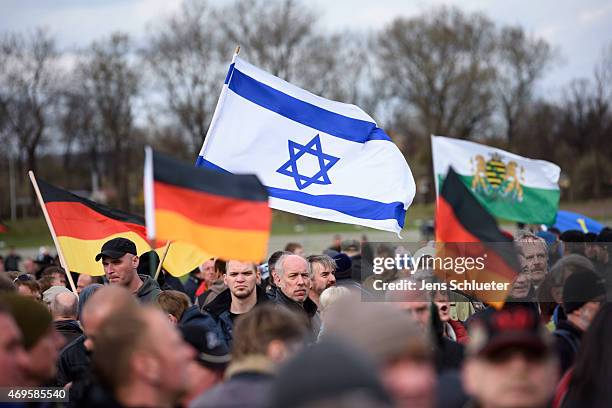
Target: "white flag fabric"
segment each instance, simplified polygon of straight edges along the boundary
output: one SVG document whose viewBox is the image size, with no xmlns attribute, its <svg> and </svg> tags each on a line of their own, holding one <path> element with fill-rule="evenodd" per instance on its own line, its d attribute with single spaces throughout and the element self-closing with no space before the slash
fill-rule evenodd
<svg viewBox="0 0 612 408">
<path fill-rule="evenodd" d="M 255 173 L 269 190 L 270 206 L 277 209 L 319 219 L 366 226 L 399 233 L 404 225 L 405 214 L 415 195 L 415 183 L 410 169 L 403 155 L 385 132 L 377 126 L 374 120 L 357 106 L 324 99 L 293 85 L 235 57 L 231 65 L 207 135 L 196 164 L 234 173 Z"/>
<path fill-rule="evenodd" d="M 490 213 L 499 218 L 532 224 L 553 224 L 557 213 L 560 195 L 558 183 L 560 172 L 559 166 L 550 162 L 523 157 L 503 150 L 474 142 L 432 135 L 432 154 L 437 193 L 439 194 L 440 182 L 446 175 L 451 166 L 478 200 Z"/>
</svg>

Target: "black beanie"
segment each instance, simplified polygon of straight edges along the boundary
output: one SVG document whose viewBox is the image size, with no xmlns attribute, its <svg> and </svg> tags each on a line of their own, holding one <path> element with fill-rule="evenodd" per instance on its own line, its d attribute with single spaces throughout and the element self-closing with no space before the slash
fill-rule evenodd
<svg viewBox="0 0 612 408">
<path fill-rule="evenodd" d="M 352 263 L 351 259 L 345 253 L 341 253 L 331 258 L 335 261 L 336 265 L 335 273 L 334 274 L 336 279 L 350 279 L 352 276 Z"/>
<path fill-rule="evenodd" d="M 581 270 L 573 273 L 567 278 L 564 285 L 562 294 L 564 311 L 567 315 L 578 309 L 588 302 L 593 301 L 600 297 L 605 296 L 606 290 L 602 280 L 595 272 L 588 270 Z"/>
</svg>

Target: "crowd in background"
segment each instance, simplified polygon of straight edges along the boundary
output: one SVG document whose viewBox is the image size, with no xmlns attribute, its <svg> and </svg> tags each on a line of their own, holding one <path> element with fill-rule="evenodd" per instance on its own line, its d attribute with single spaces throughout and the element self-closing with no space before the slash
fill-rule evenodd
<svg viewBox="0 0 612 408">
<path fill-rule="evenodd" d="M 373 281 L 398 282 L 438 282 L 434 271 L 388 268 L 381 274 L 371 273 L 373 257 L 392 256 L 406 250 L 398 246 L 335 238 L 330 247 L 317 254 L 305 254 L 300 243 L 289 243 L 261 265 L 234 260 L 208 259 L 182 280 L 162 272 L 156 281 L 149 273 L 151 264 L 160 262 L 153 254 L 137 255 L 135 243 L 121 237 L 105 242 L 97 258 L 103 265 L 105 276 L 75 275 L 77 294 L 68 289 L 66 274 L 44 247 L 36 259 L 24 259 L 12 248 L 0 261 L 0 387 L 66 387 L 70 406 L 105 407 L 516 407 L 612 407 L 612 345 L 612 288 L 611 229 L 605 228 L 598 234 L 585 234 L 579 231 L 519 231 L 513 236 L 521 266 L 502 309 L 449 290 L 388 291 L 382 298 L 373 296 Z"/>
</svg>

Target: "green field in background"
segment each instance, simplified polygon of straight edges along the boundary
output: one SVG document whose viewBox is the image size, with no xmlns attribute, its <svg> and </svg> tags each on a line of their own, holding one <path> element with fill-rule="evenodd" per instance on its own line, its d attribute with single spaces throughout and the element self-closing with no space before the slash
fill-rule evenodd
<svg viewBox="0 0 612 408">
<path fill-rule="evenodd" d="M 365 233 L 371 229 L 358 226 L 317 220 L 279 211 L 273 211 L 272 235 L 279 235 L 329 233 L 342 233 L 359 231 Z M 30 248 L 45 245 L 53 246 L 52 239 L 45 222 L 43 218 L 28 218 L 12 222 L 7 220 L 3 223 L 10 229 L 7 233 L 0 233 L 0 250 L 13 246 L 20 248 Z M 574 211 L 588 216 L 605 223 L 609 223 L 612 219 L 612 198 L 575 203 L 561 203 L 561 209 Z M 404 229 L 410 230 L 418 228 L 424 220 L 432 220 L 434 213 L 434 204 L 414 204 L 408 210 Z M 509 222 L 502 222 L 501 225 L 513 225 Z"/>
</svg>

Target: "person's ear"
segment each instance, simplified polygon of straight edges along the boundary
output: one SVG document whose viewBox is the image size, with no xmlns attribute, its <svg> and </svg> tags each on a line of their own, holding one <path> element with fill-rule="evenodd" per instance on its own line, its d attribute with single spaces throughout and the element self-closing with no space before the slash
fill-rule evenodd
<svg viewBox="0 0 612 408">
<path fill-rule="evenodd" d="M 261 278 L 261 273 L 258 267 L 256 270 L 256 282 L 258 285 L 261 284 L 262 279 Z"/>
<path fill-rule="evenodd" d="M 137 268 L 139 264 L 139 257 L 136 255 L 134 255 L 132 259 L 132 264 L 134 268 Z"/>
<path fill-rule="evenodd" d="M 171 323 L 176 325 L 178 323 L 178 319 L 173 315 L 169 313 L 167 315 L 168 319 Z"/>
<path fill-rule="evenodd" d="M 225 286 L 228 286 L 227 279 L 227 274 L 224 274 L 223 277 L 223 281 Z"/>
<path fill-rule="evenodd" d="M 142 352 L 135 352 L 131 357 L 131 365 L 135 375 L 137 377 L 145 379 L 149 384 L 157 384 L 161 378 L 160 365 L 158 361 L 151 354 Z"/>
<path fill-rule="evenodd" d="M 277 271 L 272 271 L 271 273 L 275 284 L 276 286 L 280 286 L 280 278 L 276 272 Z"/>
</svg>

